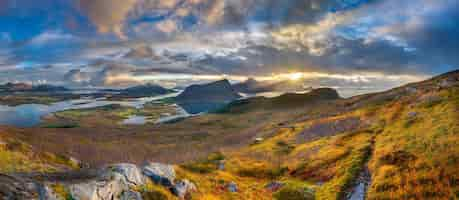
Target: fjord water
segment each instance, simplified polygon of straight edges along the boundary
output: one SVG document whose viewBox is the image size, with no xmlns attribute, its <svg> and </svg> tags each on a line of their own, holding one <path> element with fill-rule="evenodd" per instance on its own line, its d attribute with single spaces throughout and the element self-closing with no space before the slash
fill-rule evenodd
<svg viewBox="0 0 459 200">
<path fill-rule="evenodd" d="M 19 127 L 32 127 L 37 125 L 41 122 L 41 118 L 49 114 L 61 111 L 69 110 L 74 109 L 84 109 L 93 108 L 115 104 L 132 107 L 138 108 L 142 108 L 144 104 L 153 101 L 159 100 L 165 98 L 171 97 L 171 94 L 167 95 L 164 95 L 152 97 L 140 98 L 130 100 L 122 101 L 110 101 L 103 99 L 82 99 L 65 101 L 54 103 L 49 105 L 35 104 L 25 104 L 17 106 L 8 106 L 0 105 L 0 125 L 7 125 Z M 141 123 L 140 116 L 136 116 L 137 118 L 132 119 L 128 121 L 124 124 Z"/>
</svg>

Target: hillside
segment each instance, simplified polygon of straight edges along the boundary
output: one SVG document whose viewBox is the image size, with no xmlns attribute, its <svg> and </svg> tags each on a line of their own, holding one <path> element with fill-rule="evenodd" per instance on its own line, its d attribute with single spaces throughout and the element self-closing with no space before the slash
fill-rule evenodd
<svg viewBox="0 0 459 200">
<path fill-rule="evenodd" d="M 115 119 L 100 126 L 95 121 L 105 119 L 103 114 L 86 111 L 82 118 L 72 118 L 81 122 L 80 126 L 66 130 L 40 127 L 25 129 L 9 127 L 0 127 L 0 133 L 4 133 L 3 137 L 29 145 L 27 152 L 33 151 L 40 155 L 44 152 L 77 158 L 93 168 L 97 168 L 104 172 L 107 164 L 130 162 L 143 169 L 145 161 L 174 163 L 174 174 L 177 180 L 173 186 L 165 186 L 160 183 L 131 187 L 144 199 L 155 199 L 158 195 L 165 199 L 175 199 L 176 189 L 185 180 L 194 184 L 196 189 L 185 190 L 190 199 L 281 199 L 353 199 L 357 196 L 363 196 L 370 200 L 389 199 L 459 199 L 459 71 L 454 71 L 422 82 L 405 85 L 385 92 L 363 95 L 345 99 L 340 97 L 334 89 L 317 89 L 305 94 L 288 94 L 273 98 L 259 97 L 236 101 L 221 112 L 192 117 L 172 124 L 123 127 L 116 125 Z M 73 182 L 54 180 L 45 184 L 61 185 L 58 189 L 67 195 L 72 192 Z M 202 96 L 187 92 L 182 97 L 190 102 L 204 100 Z M 192 91 L 200 91 L 202 95 L 212 95 L 215 85 L 202 89 L 195 85 Z M 55 162 L 38 156 L 38 160 L 30 159 L 31 162 L 49 163 L 53 167 Z M 207 97 L 215 101 L 226 100 L 227 96 Z M 105 110 L 110 117 L 112 112 L 125 112 L 125 110 Z M 66 115 L 58 112 L 59 120 L 67 120 Z M 96 180 L 92 178 L 82 183 L 91 183 Z M 118 185 L 120 180 L 115 179 L 111 184 Z M 79 116 L 77 111 L 72 111 L 72 116 Z M 221 82 L 220 88 L 229 84 Z M 19 170 L 13 168 L 3 173 Z M 21 158 L 23 154 L 16 156 L 8 156 Z M 110 190 L 117 194 L 121 191 Z"/>
<path fill-rule="evenodd" d="M 174 92 L 173 90 L 167 89 L 158 85 L 152 84 L 146 84 L 144 85 L 140 85 L 131 87 L 121 90 L 119 96 L 124 96 L 133 98 L 138 97 L 147 97 L 159 95 L 162 95 Z"/>
<path fill-rule="evenodd" d="M 305 90 L 302 83 L 301 82 L 289 81 L 274 81 L 276 82 L 268 81 L 258 81 L 252 78 L 250 78 L 245 81 L 239 83 L 233 84 L 233 86 L 234 90 L 240 93 L 252 94 L 256 93 L 275 92 L 289 92 L 301 91 Z"/>
</svg>

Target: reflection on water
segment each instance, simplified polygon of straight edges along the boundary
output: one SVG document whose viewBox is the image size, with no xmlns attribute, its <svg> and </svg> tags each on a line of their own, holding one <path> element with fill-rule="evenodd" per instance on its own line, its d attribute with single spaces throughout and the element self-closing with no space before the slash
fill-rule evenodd
<svg viewBox="0 0 459 200">
<path fill-rule="evenodd" d="M 103 98 L 93 99 L 82 99 L 58 102 L 50 105 L 32 104 L 27 104 L 11 107 L 13 106 L 6 106 L 0 105 L 0 125 L 9 125 L 21 127 L 31 127 L 36 125 L 40 123 L 42 117 L 48 114 L 61 111 L 73 109 L 83 109 L 92 108 L 115 104 L 132 107 L 138 108 L 142 108 L 145 103 L 158 100 L 165 98 L 172 97 L 178 94 L 174 93 L 174 94 L 163 95 L 159 96 L 143 98 L 139 98 L 130 100 L 122 101 L 108 101 Z"/>
<path fill-rule="evenodd" d="M 176 109 L 177 114 L 173 115 L 163 116 L 158 119 L 155 123 L 160 124 L 165 123 L 169 123 L 177 121 L 179 121 L 182 119 L 188 118 L 189 117 L 194 116 L 194 115 L 187 113 L 186 110 L 179 106 L 175 104 L 174 105 L 176 106 L 177 110 Z"/>
<path fill-rule="evenodd" d="M 127 125 L 141 125 L 145 124 L 147 120 L 145 116 L 141 116 L 133 115 L 134 116 L 130 116 L 127 120 L 126 118 L 122 123 L 122 124 Z"/>
</svg>

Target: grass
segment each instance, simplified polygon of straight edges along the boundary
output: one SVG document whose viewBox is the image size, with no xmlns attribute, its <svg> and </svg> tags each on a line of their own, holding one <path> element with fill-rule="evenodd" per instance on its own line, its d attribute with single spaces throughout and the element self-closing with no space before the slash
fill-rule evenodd
<svg viewBox="0 0 459 200">
<path fill-rule="evenodd" d="M 0 173 L 25 172 L 52 172 L 64 169 L 74 169 L 79 167 L 78 165 L 67 158 L 62 156 L 57 156 L 53 154 L 44 152 L 45 153 L 40 153 L 35 151 L 31 146 L 23 142 L 16 140 L 12 139 L 9 135 L 0 132 L 0 140 L 2 143 L 0 146 Z"/>
<path fill-rule="evenodd" d="M 436 101 L 435 104 L 429 103 L 422 103 L 408 110 L 403 109 L 400 116 L 405 116 L 409 112 L 419 112 L 418 117 L 407 126 L 405 121 L 401 118 L 393 120 L 376 139 L 374 158 L 370 162 L 370 169 L 373 175 L 373 183 L 368 194 L 369 199 L 403 199 L 407 198 L 424 199 L 452 199 L 459 198 L 458 193 L 459 186 L 456 180 L 459 180 L 458 159 L 459 147 L 458 122 L 459 120 L 457 110 L 459 105 L 458 88 L 450 90 L 438 92 L 443 101 Z"/>
<path fill-rule="evenodd" d="M 201 159 L 197 161 L 188 163 L 182 165 L 183 168 L 196 173 L 203 173 L 201 174 L 214 172 L 217 168 L 218 166 L 218 162 L 224 160 L 225 156 L 221 153 L 220 152 L 216 152 L 211 154 L 204 159 Z"/>
<path fill-rule="evenodd" d="M 310 185 L 306 183 L 297 181 L 287 181 L 283 187 L 272 196 L 276 200 L 313 200 L 315 199 L 314 190 L 312 190 Z"/>
<path fill-rule="evenodd" d="M 141 195 L 143 200 L 178 200 L 178 198 L 173 195 L 169 190 L 159 185 L 155 184 L 150 181 L 147 184 L 141 187 L 136 189 Z"/>
<path fill-rule="evenodd" d="M 272 193 L 266 191 L 264 187 L 268 182 L 270 180 L 260 179 L 258 178 L 242 177 L 233 174 L 233 173 L 225 171 L 214 171 L 210 173 L 205 174 L 195 173 L 179 167 L 176 170 L 179 179 L 187 179 L 191 181 L 196 184 L 198 191 L 192 194 L 192 199 L 201 199 L 224 200 L 242 199 L 245 200 L 265 200 L 272 199 Z M 238 192 L 234 193 L 228 191 L 227 186 L 231 182 L 236 183 L 238 188 Z"/>
</svg>

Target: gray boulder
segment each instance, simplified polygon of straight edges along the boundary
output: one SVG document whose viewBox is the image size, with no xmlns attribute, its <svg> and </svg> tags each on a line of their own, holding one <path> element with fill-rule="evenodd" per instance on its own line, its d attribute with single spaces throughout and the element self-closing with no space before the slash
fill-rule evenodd
<svg viewBox="0 0 459 200">
<path fill-rule="evenodd" d="M 123 192 L 123 194 L 121 196 L 120 200 L 142 200 L 142 197 L 140 193 L 135 191 L 130 190 Z"/>
<path fill-rule="evenodd" d="M 181 199 L 183 199 L 192 192 L 196 191 L 197 189 L 194 183 L 190 182 L 190 181 L 185 179 L 177 182 L 172 189 L 173 193 Z"/>
<path fill-rule="evenodd" d="M 166 187 L 171 187 L 174 185 L 174 181 L 176 176 L 175 171 L 172 165 L 169 165 L 160 163 L 156 163 L 150 162 L 152 163 L 149 163 L 143 167 L 143 173 L 148 177 L 154 182 L 158 184 L 160 184 Z"/>
<path fill-rule="evenodd" d="M 59 200 L 63 198 L 59 198 L 57 194 L 55 194 L 55 193 L 51 188 L 46 185 L 38 184 L 39 185 L 38 188 L 39 188 L 38 190 L 40 198 L 38 199 L 43 200 Z"/>
<path fill-rule="evenodd" d="M 230 182 L 227 186 L 229 192 L 234 192 L 232 193 L 238 192 L 238 187 L 236 183 L 234 182 Z"/>
<path fill-rule="evenodd" d="M 106 168 L 105 176 L 110 176 L 116 173 L 122 176 L 124 181 L 127 185 L 132 186 L 144 185 L 145 183 L 145 177 L 137 166 L 133 164 L 123 163 L 119 164 L 117 164 L 109 166 Z"/>
<path fill-rule="evenodd" d="M 225 160 L 219 160 L 217 163 L 218 167 L 217 165 L 219 171 L 220 169 L 221 171 L 225 170 Z"/>
<path fill-rule="evenodd" d="M 70 192 L 72 196 L 75 200 L 120 200 L 120 197 L 123 192 L 129 190 L 128 186 L 125 184 L 124 177 L 118 174 L 114 174 L 110 180 L 95 180 L 83 183 L 76 184 L 70 186 Z"/>
<path fill-rule="evenodd" d="M 30 180 L 19 177 L 11 176 L 3 174 L 0 174 L 0 199 L 4 199 L 8 200 L 10 199 L 14 200 L 17 199 L 38 200 L 39 198 L 37 191 L 37 185 Z"/>
</svg>

